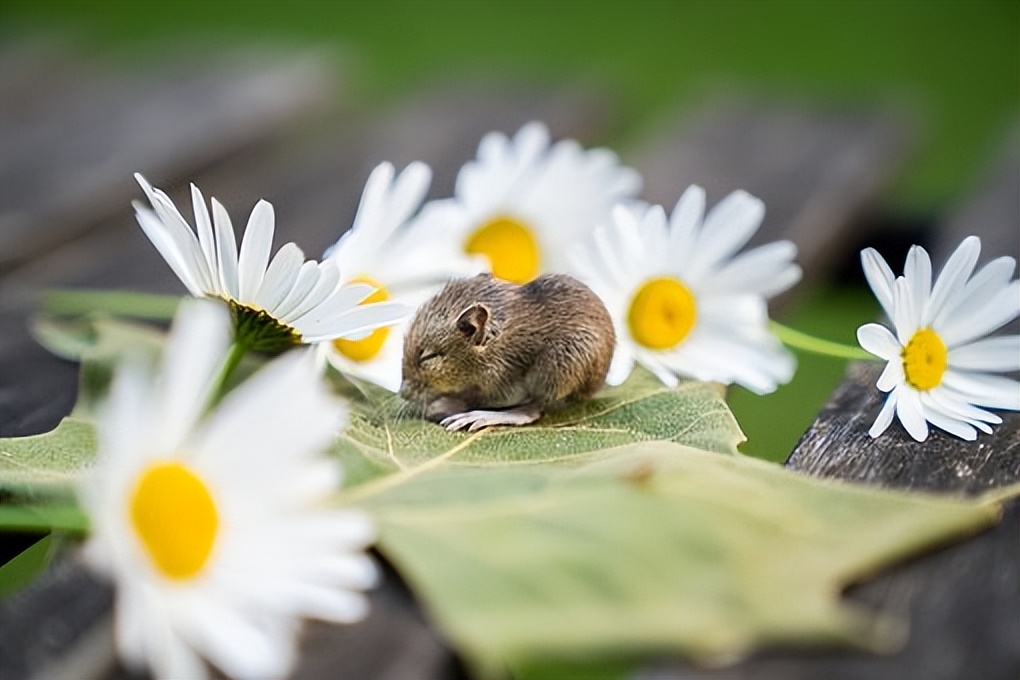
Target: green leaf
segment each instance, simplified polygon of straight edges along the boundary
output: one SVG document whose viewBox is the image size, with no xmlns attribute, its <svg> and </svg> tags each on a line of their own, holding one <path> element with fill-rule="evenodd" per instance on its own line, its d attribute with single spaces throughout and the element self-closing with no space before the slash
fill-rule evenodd
<svg viewBox="0 0 1020 680">
<path fill-rule="evenodd" d="M 58 316 L 69 317 L 87 316 L 97 313 L 160 321 L 171 320 L 182 297 L 150 294 L 127 291 L 113 291 L 101 290 L 93 291 L 76 289 L 72 290 L 55 289 L 44 292 L 39 309 L 45 313 Z"/>
<path fill-rule="evenodd" d="M 83 533 L 89 529 L 89 519 L 78 506 L 67 504 L 38 504 L 18 505 L 8 504 L 0 505 L 0 526 L 4 531 L 47 532 L 55 530 Z"/>
<path fill-rule="evenodd" d="M 335 388 L 350 399 L 352 421 L 331 449 L 346 467 L 347 485 L 336 502 L 362 505 L 376 516 L 381 530 L 379 548 L 407 579 L 438 625 L 480 675 L 533 671 L 611 655 L 613 664 L 645 652 L 678 652 L 713 662 L 736 658 L 768 643 L 828 644 L 847 643 L 878 650 L 902 638 L 903 622 L 879 619 L 840 603 L 843 587 L 901 558 L 994 523 L 1000 510 L 995 503 L 956 500 L 845 485 L 799 475 L 735 453 L 743 437 L 717 386 L 690 381 L 670 390 L 640 369 L 623 385 L 522 428 L 495 428 L 472 434 L 451 433 L 416 416 L 399 398 L 371 385 L 334 379 Z M 75 475 L 93 460 L 96 444 L 91 424 L 71 417 L 45 436 L 0 441 L 0 492 L 21 503 L 2 508 L 0 526 L 82 528 L 81 514 L 68 508 Z M 113 359 L 140 345 L 157 352 L 161 335 L 102 317 L 42 321 L 36 330 L 50 347 L 84 362 L 80 413 L 88 413 L 104 389 Z"/>
<path fill-rule="evenodd" d="M 568 463 L 620 445 L 641 441 L 666 440 L 724 454 L 735 454 L 743 436 L 724 401 L 721 386 L 694 381 L 683 382 L 676 388 L 667 388 L 644 370 L 636 370 L 628 381 L 619 387 L 606 389 L 595 398 L 544 417 L 533 426 L 515 428 L 499 427 L 472 434 L 452 433 L 409 412 L 398 397 L 368 385 L 359 384 L 352 422 L 334 449 L 346 465 L 349 485 L 392 473 L 403 474 L 419 465 L 497 463 L 506 467 L 536 461 Z M 380 480 L 384 484 L 395 483 L 399 478 Z"/>
<path fill-rule="evenodd" d="M 89 465 L 94 458 L 97 444 L 94 426 L 89 422 L 73 417 L 67 417 L 53 430 L 44 434 L 26 437 L 0 439 L 0 492 L 20 502 L 32 500 L 50 503 L 55 499 L 72 499 L 74 484 L 80 471 Z"/>
<path fill-rule="evenodd" d="M 456 455 L 427 463 L 347 492 L 375 515 L 381 527 L 380 549 L 412 586 L 442 630 L 482 676 L 524 669 L 541 659 L 589 659 L 610 654 L 681 652 L 710 663 L 737 658 L 766 643 L 850 644 L 879 650 L 902 639 L 904 622 L 881 620 L 841 603 L 839 593 L 847 585 L 920 550 L 993 524 L 1000 514 L 998 505 L 841 484 L 800 475 L 750 457 L 718 455 L 658 440 L 573 456 L 570 466 L 554 460 L 454 463 Z"/>
</svg>

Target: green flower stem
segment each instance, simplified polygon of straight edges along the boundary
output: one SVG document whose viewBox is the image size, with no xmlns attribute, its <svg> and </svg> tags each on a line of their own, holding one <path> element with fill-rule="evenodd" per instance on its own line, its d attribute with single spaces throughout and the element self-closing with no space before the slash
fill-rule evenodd
<svg viewBox="0 0 1020 680">
<path fill-rule="evenodd" d="M 770 329 L 783 343 L 789 347 L 820 355 L 853 360 L 879 360 L 875 356 L 856 346 L 851 346 L 817 338 L 785 326 L 773 320 L 770 324 Z"/>
<path fill-rule="evenodd" d="M 158 321 L 170 320 L 174 316 L 176 309 L 182 298 L 178 296 L 159 295 L 122 291 L 76 290 L 52 289 L 44 292 L 40 304 L 41 311 L 58 316 L 75 317 L 96 313 L 101 313 Z"/>
<path fill-rule="evenodd" d="M 226 394 L 229 381 L 231 377 L 243 358 L 247 351 L 246 345 L 235 340 L 231 347 L 220 373 L 214 393 L 213 404 L 218 403 Z"/>
</svg>

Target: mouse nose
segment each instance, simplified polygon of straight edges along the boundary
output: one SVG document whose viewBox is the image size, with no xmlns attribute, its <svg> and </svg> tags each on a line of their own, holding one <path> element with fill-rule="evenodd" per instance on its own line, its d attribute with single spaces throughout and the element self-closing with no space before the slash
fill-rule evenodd
<svg viewBox="0 0 1020 680">
<path fill-rule="evenodd" d="M 406 400 L 409 400 L 411 396 L 411 388 L 407 379 L 402 379 L 398 393 L 400 397 Z"/>
</svg>

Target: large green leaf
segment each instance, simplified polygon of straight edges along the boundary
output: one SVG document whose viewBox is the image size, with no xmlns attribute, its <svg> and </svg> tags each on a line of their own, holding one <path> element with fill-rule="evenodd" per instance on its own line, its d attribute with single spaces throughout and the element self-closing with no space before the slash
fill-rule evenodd
<svg viewBox="0 0 1020 680">
<path fill-rule="evenodd" d="M 91 423 L 74 417 L 69 417 L 62 420 L 58 427 L 47 433 L 28 437 L 0 439 L 0 493 L 12 500 L 50 502 L 56 500 L 70 500 L 73 496 L 73 486 L 78 475 L 94 458 L 97 442 L 94 428 Z"/>
<path fill-rule="evenodd" d="M 397 473 L 397 477 L 384 483 L 396 483 L 402 474 L 421 465 L 498 464 L 505 468 L 536 461 L 567 463 L 580 459 L 589 459 L 596 452 L 629 443 L 658 440 L 671 441 L 719 453 L 734 454 L 743 436 L 725 403 L 722 388 L 713 384 L 690 381 L 672 389 L 665 387 L 649 373 L 638 369 L 624 385 L 607 389 L 589 401 L 545 416 L 536 425 L 519 428 L 494 428 L 471 435 L 451 433 L 408 412 L 396 397 L 362 384 L 359 398 L 354 399 L 354 419 L 335 448 L 348 470 L 350 485 L 376 476 Z"/>
<path fill-rule="evenodd" d="M 373 386 L 334 379 L 335 387 L 350 398 L 351 422 L 332 448 L 347 470 L 347 485 L 336 502 L 362 505 L 377 518 L 381 531 L 379 547 L 410 583 L 439 626 L 479 674 L 495 675 L 535 663 L 668 650 L 710 660 L 733 659 L 767 642 L 846 643 L 875 648 L 896 638 L 899 623 L 880 620 L 842 604 L 838 595 L 847 584 L 903 557 L 995 522 L 998 505 L 842 485 L 800 475 L 735 453 L 742 436 L 717 386 L 690 381 L 668 389 L 638 370 L 626 384 L 523 428 L 496 428 L 472 434 L 450 433 L 413 415 L 397 398 Z M 86 420 L 67 418 L 51 434 L 0 442 L 0 493 L 18 502 L 0 513 L 0 526 L 41 529 L 50 524 L 80 530 L 83 519 L 68 507 L 77 472 L 92 463 L 96 444 L 93 426 Z M 36 331 L 52 349 L 83 362 L 83 381 L 77 414 L 88 415 L 106 387 L 112 361 L 130 347 L 158 351 L 160 335 L 100 316 L 41 322 Z"/>
<path fill-rule="evenodd" d="M 496 675 L 546 658 L 577 659 L 603 655 L 671 651 L 714 662 L 733 659 L 764 643 L 846 643 L 877 649 L 898 642 L 901 622 L 880 620 L 840 602 L 840 591 L 848 584 L 916 551 L 995 523 L 998 505 L 834 483 L 790 472 L 776 465 L 741 456 L 722 456 L 658 440 L 576 455 L 568 465 L 534 459 L 529 463 L 473 460 L 473 464 L 433 464 L 436 459 L 346 492 L 345 497 L 370 509 L 381 525 L 380 548 L 409 582 L 440 627 L 480 675 Z"/>
</svg>

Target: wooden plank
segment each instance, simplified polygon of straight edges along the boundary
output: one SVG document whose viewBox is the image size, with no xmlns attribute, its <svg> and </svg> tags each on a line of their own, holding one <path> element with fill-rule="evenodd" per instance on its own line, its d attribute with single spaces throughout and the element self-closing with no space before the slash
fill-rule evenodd
<svg viewBox="0 0 1020 680">
<path fill-rule="evenodd" d="M 636 157 L 636 165 L 645 177 L 647 198 L 671 209 L 687 185 L 698 184 L 705 188 L 710 206 L 734 190 L 743 189 L 763 200 L 767 208 L 761 228 L 750 243 L 754 245 L 788 238 L 798 246 L 798 261 L 805 274 L 799 290 L 830 273 L 856 241 L 858 221 L 880 201 L 889 185 L 898 175 L 914 144 L 907 120 L 896 111 L 823 107 L 795 101 L 767 100 L 728 96 L 712 98 L 691 115 L 657 129 Z M 790 293 L 776 300 L 781 305 Z"/>
<path fill-rule="evenodd" d="M 171 59 L 159 67 L 113 68 L 88 62 L 67 47 L 45 43 L 7 46 L 1 56 L 5 61 L 5 75 L 0 80 L 0 267 L 7 269 L 120 211 L 134 195 L 129 176 L 136 171 L 167 176 L 190 172 L 268 135 L 334 99 L 339 78 L 331 63 L 320 54 L 287 55 L 247 52 L 199 58 Z"/>
</svg>

